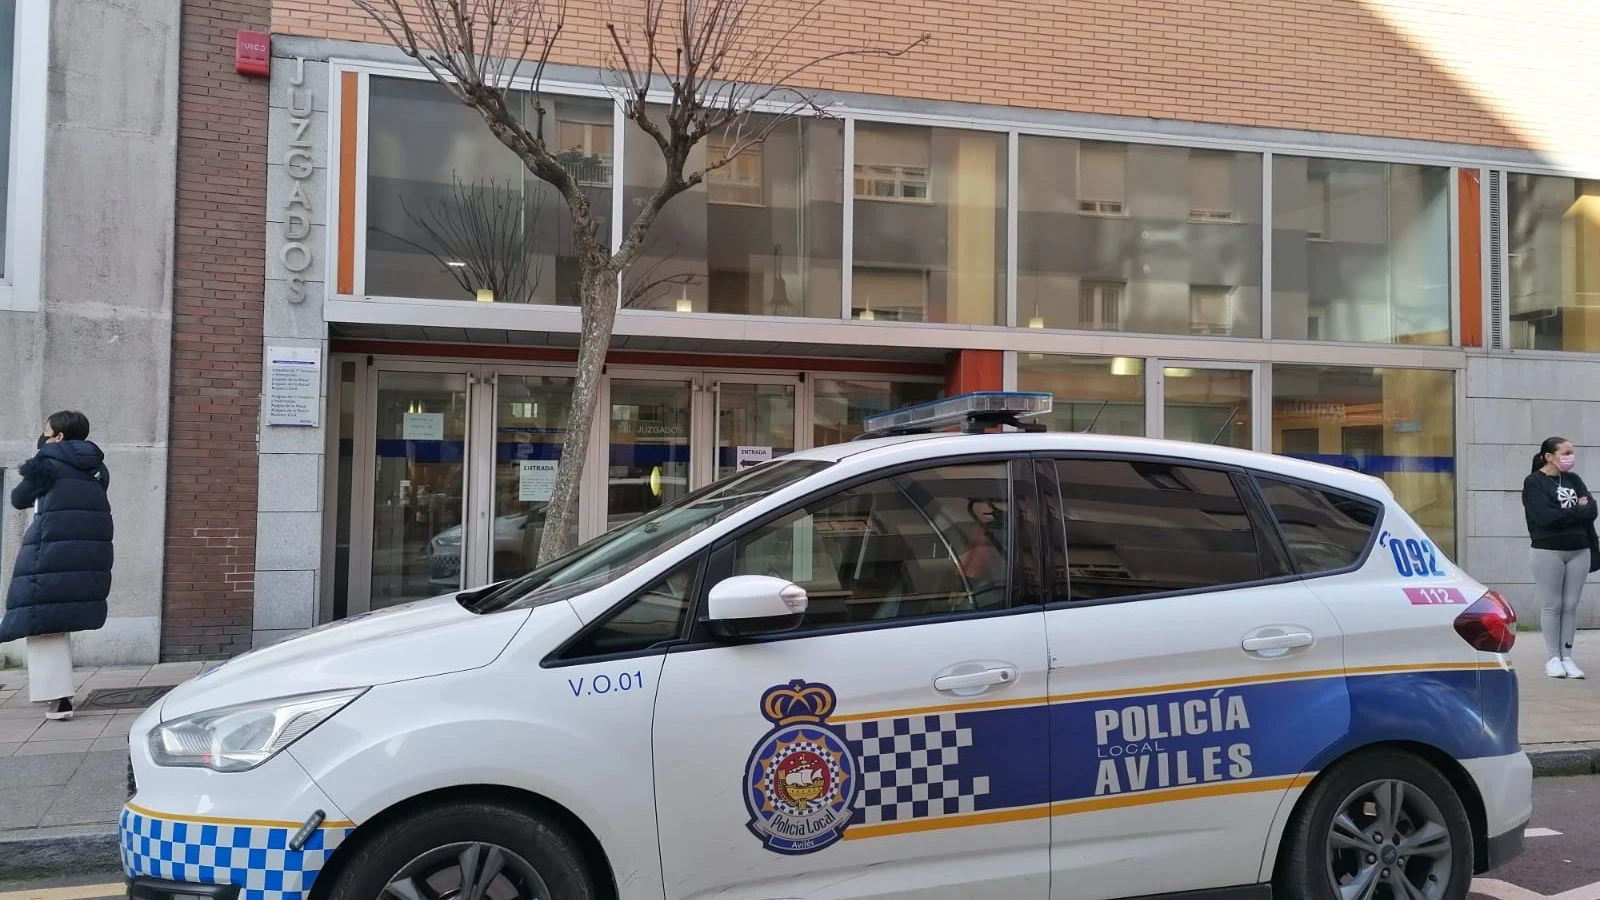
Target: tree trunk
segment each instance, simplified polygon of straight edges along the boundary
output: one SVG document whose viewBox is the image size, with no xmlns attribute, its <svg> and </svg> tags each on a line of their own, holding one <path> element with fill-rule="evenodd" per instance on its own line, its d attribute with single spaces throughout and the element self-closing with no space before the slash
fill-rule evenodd
<svg viewBox="0 0 1600 900">
<path fill-rule="evenodd" d="M 599 399 L 602 373 L 617 312 L 618 294 L 618 275 L 608 265 L 593 273 L 585 273 L 581 286 L 582 323 L 575 381 L 554 489 L 547 509 L 537 565 L 543 565 L 571 549 L 575 544 L 569 535 L 576 530 L 578 518 L 578 498 Z"/>
</svg>

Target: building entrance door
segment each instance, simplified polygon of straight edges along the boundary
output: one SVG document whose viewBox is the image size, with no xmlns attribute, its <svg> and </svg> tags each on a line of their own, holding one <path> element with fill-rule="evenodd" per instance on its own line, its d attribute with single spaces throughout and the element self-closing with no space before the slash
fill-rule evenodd
<svg viewBox="0 0 1600 900">
<path fill-rule="evenodd" d="M 1260 366 L 1252 364 L 1151 359 L 1147 368 L 1147 433 L 1153 437 L 1234 447 L 1242 449 L 1262 449 L 1261 424 L 1264 420 L 1258 408 L 1260 401 Z"/>
</svg>

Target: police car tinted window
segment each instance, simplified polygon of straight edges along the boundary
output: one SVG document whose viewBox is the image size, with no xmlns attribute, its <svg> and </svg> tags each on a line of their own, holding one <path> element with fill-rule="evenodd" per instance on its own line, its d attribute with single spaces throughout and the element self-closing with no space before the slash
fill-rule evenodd
<svg viewBox="0 0 1600 900">
<path fill-rule="evenodd" d="M 809 607 L 801 628 L 826 628 L 885 620 L 1004 608 L 1008 604 L 1013 502 L 1007 464 L 999 462 L 938 467 L 883 478 L 831 494 L 754 531 L 738 541 L 732 575 L 770 575 L 792 581 L 807 589 Z"/>
<path fill-rule="evenodd" d="M 642 652 L 680 637 L 691 605 L 696 571 L 699 564 L 697 558 L 679 567 L 607 616 L 562 654 L 566 660 L 623 653 Z"/>
<path fill-rule="evenodd" d="M 1356 564 L 1364 553 L 1381 513 L 1381 508 L 1375 503 L 1310 487 L 1258 476 L 1257 481 L 1263 496 L 1277 521 L 1294 564 L 1302 574 L 1314 574 L 1340 570 Z"/>
<path fill-rule="evenodd" d="M 1144 460 L 1083 459 L 1058 461 L 1059 486 L 1067 552 L 1067 588 L 1070 600 L 1085 601 L 1222 587 L 1253 582 L 1283 574 L 1261 551 L 1258 531 L 1227 472 Z"/>
</svg>

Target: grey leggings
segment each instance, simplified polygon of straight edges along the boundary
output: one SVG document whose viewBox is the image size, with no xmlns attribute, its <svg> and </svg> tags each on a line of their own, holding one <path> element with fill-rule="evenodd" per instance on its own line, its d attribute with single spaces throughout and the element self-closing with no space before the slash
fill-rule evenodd
<svg viewBox="0 0 1600 900">
<path fill-rule="evenodd" d="M 1589 549 L 1566 551 L 1531 549 L 1531 565 L 1536 584 L 1538 598 L 1542 607 L 1541 628 L 1547 647 L 1549 659 L 1570 657 L 1575 634 L 1577 612 L 1584 584 L 1589 572 Z"/>
</svg>

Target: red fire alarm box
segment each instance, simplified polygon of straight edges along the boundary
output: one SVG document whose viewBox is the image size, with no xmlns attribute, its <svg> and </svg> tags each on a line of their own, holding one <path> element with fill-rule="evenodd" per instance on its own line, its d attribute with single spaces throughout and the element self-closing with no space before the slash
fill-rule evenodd
<svg viewBox="0 0 1600 900">
<path fill-rule="evenodd" d="M 236 32 L 236 44 L 235 67 L 238 74 L 267 77 L 270 73 L 270 36 L 267 32 L 240 30 Z"/>
</svg>

